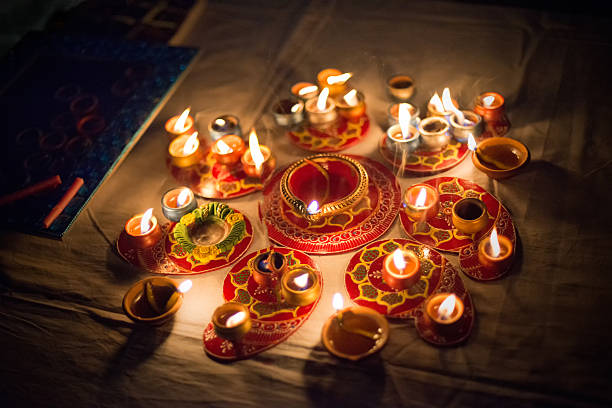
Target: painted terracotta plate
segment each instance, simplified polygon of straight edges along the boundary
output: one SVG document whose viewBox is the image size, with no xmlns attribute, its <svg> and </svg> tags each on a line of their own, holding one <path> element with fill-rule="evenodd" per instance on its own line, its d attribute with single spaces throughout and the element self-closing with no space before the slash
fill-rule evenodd
<svg viewBox="0 0 612 408">
<path fill-rule="evenodd" d="M 369 177 L 368 193 L 353 208 L 335 216 L 323 218 L 315 224 L 310 224 L 285 203 L 281 196 L 279 185 L 283 171 L 276 173 L 265 187 L 263 204 L 260 208 L 260 216 L 266 224 L 270 239 L 282 245 L 309 253 L 324 254 L 332 254 L 350 251 L 376 239 L 386 232 L 393 222 L 398 211 L 401 199 L 401 190 L 393 173 L 379 162 L 360 156 L 350 156 L 360 162 L 365 168 Z M 333 173 L 329 179 L 334 179 Z"/>
<path fill-rule="evenodd" d="M 289 131 L 288 135 L 292 142 L 302 149 L 317 152 L 337 152 L 352 146 L 360 142 L 367 134 L 370 124 L 369 119 L 367 115 L 363 115 L 358 121 L 348 121 L 341 117 L 331 125 L 323 129 L 317 129 L 306 124 L 295 130 Z"/>
</svg>

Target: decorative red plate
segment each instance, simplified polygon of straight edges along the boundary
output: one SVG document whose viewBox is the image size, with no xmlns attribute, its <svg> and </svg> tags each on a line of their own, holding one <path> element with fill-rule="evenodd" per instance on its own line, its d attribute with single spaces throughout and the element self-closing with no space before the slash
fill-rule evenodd
<svg viewBox="0 0 612 408">
<path fill-rule="evenodd" d="M 500 278 L 508 272 L 511 266 L 510 264 L 507 269 L 499 270 L 483 266 L 479 261 L 478 256 L 478 241 L 460 249 L 459 254 L 459 261 L 462 271 L 469 277 L 475 280 L 482 281 L 494 280 Z M 515 256 L 516 250 L 516 237 L 515 228 L 508 211 L 502 206 L 500 213 L 494 224 L 499 234 L 503 235 L 511 240 L 515 251 L 512 256 Z"/>
<path fill-rule="evenodd" d="M 489 235 L 495 221 L 500 217 L 503 207 L 497 199 L 481 187 L 471 181 L 454 177 L 437 177 L 418 184 L 427 184 L 437 189 L 440 200 L 440 210 L 437 215 L 426 222 L 416 222 L 411 220 L 404 211 L 400 211 L 400 218 L 402 226 L 410 238 L 440 250 L 458 253 L 461 248 L 479 241 L 484 236 Z M 455 202 L 466 197 L 478 198 L 485 203 L 489 217 L 487 227 L 475 234 L 466 235 L 455 229 L 452 222 L 452 207 Z"/>
<path fill-rule="evenodd" d="M 240 162 L 232 166 L 228 166 L 215 162 L 209 148 L 204 155 L 204 159 L 199 164 L 184 168 L 180 168 L 170 164 L 170 159 L 167 160 L 168 167 L 172 175 L 180 184 L 185 185 L 192 189 L 194 193 L 202 197 L 213 199 L 228 199 L 243 196 L 262 189 L 265 181 L 269 176 L 273 172 L 269 170 L 264 173 L 264 181 L 258 178 L 247 177 Z"/>
<path fill-rule="evenodd" d="M 430 247 L 411 240 L 403 239 L 379 240 L 370 244 L 356 253 L 350 260 L 345 273 L 345 285 L 350 298 L 357 304 L 374 310 L 390 318 L 406 319 L 414 317 L 419 335 L 427 341 L 437 345 L 449 345 L 459 343 L 468 337 L 472 329 L 474 318 L 474 309 L 469 294 L 466 290 L 460 277 L 445 257 Z M 461 323 L 454 334 L 443 336 L 431 329 L 423 317 L 425 300 L 431 295 L 445 292 L 454 293 L 464 301 L 464 312 Z M 389 287 L 382 279 L 382 267 L 384 258 L 398 247 L 414 251 L 418 255 L 421 265 L 421 279 L 417 284 L 407 290 L 395 290 Z"/>
<path fill-rule="evenodd" d="M 129 263 L 135 266 L 157 274 L 179 274 L 183 272 L 172 262 L 168 258 L 164 249 L 164 243 L 168 234 L 169 224 L 159 224 L 162 232 L 162 239 L 152 247 L 143 249 L 132 246 L 124 229 L 117 238 L 116 247 L 120 256 Z"/>
<path fill-rule="evenodd" d="M 411 174 L 419 176 L 436 174 L 450 169 L 456 166 L 464 160 L 470 152 L 466 144 L 459 143 L 457 140 L 452 139 L 450 144 L 443 150 L 436 152 L 417 150 L 405 158 L 398 156 L 386 146 L 388 139 L 386 133 L 382 135 L 379 144 L 379 151 L 383 158 L 397 169 L 403 169 L 403 174 Z"/>
<path fill-rule="evenodd" d="M 365 168 L 369 177 L 368 191 L 365 197 L 349 210 L 332 217 L 324 217 L 318 223 L 310 225 L 281 199 L 279 184 L 284 171 L 276 173 L 264 189 L 263 207 L 260 207 L 260 216 L 267 226 L 270 239 L 282 245 L 309 253 L 324 254 L 340 253 L 350 251 L 376 239 L 386 232 L 393 222 L 398 211 L 401 200 L 401 190 L 393 173 L 379 162 L 360 156 L 350 156 L 360 162 Z M 332 180 L 335 175 L 330 174 Z"/>
<path fill-rule="evenodd" d="M 341 117 L 334 124 L 323 130 L 319 130 L 308 125 L 304 125 L 297 130 L 289 131 L 288 134 L 292 142 L 301 148 L 305 150 L 317 152 L 335 152 L 340 151 L 356 144 L 362 140 L 366 135 L 368 131 L 370 123 L 369 119 L 367 115 L 363 115 L 359 120 L 355 122 L 347 120 Z"/>
<path fill-rule="evenodd" d="M 247 358 L 270 348 L 284 341 L 300 327 L 308 318 L 318 303 L 320 297 L 311 304 L 306 306 L 296 307 L 283 303 L 279 303 L 272 289 L 259 287 L 252 276 L 248 261 L 262 253 L 273 248 L 264 248 L 246 256 L 233 266 L 225 279 L 223 287 L 223 296 L 225 301 L 236 301 L 248 305 L 252 321 L 252 328 L 240 342 L 232 342 L 219 337 L 215 333 L 213 325 L 209 323 L 204 331 L 204 349 L 213 358 L 223 360 L 237 360 Z M 280 247 L 273 247 L 274 251 L 284 254 L 287 258 L 289 268 L 299 266 L 311 268 L 318 275 L 321 285 L 323 285 L 322 275 L 311 258 L 302 252 Z"/>
</svg>

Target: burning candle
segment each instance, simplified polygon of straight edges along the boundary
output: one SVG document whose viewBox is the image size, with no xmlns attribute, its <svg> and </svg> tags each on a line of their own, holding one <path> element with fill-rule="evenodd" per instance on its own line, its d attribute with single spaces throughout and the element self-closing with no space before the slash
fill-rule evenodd
<svg viewBox="0 0 612 408">
<path fill-rule="evenodd" d="M 223 136 L 212 145 L 211 150 L 214 159 L 219 163 L 227 165 L 231 165 L 236 163 L 241 160 L 241 158 L 245 151 L 245 145 L 243 140 L 239 136 L 232 134 Z"/>
<path fill-rule="evenodd" d="M 253 128 L 249 135 L 249 148 L 244 153 L 241 158 L 244 172 L 250 177 L 261 177 L 265 174 L 269 174 L 275 165 L 275 160 L 269 147 L 259 144 L 255 130 Z"/>
<path fill-rule="evenodd" d="M 396 290 L 402 290 L 410 288 L 420 280 L 420 264 L 418 256 L 412 251 L 397 248 L 393 253 L 387 255 L 384 259 L 382 273 L 385 283 L 390 287 Z"/>
<path fill-rule="evenodd" d="M 393 75 L 387 82 L 387 87 L 389 92 L 391 96 L 397 100 L 404 101 L 408 100 L 413 94 L 414 90 L 414 81 L 410 76 L 406 75 Z"/>
<path fill-rule="evenodd" d="M 478 247 L 478 259 L 483 266 L 501 271 L 503 271 L 509 267 L 512 261 L 513 249 L 513 245 L 511 240 L 505 236 L 501 235 L 498 235 L 496 228 L 494 227 L 490 235 L 481 240 Z"/>
<path fill-rule="evenodd" d="M 428 115 L 434 117 L 432 116 L 444 117 L 448 122 L 450 116 L 453 112 L 446 109 L 442 100 L 437 92 L 436 92 L 429 101 L 428 106 Z M 450 91 L 446 87 L 442 95 L 446 92 L 451 102 L 453 102 L 450 104 L 456 108 L 459 107 L 457 103 L 454 99 L 450 98 Z"/>
<path fill-rule="evenodd" d="M 366 107 L 364 94 L 353 89 L 348 92 L 336 101 L 336 105 L 338 109 L 339 115 L 350 121 L 358 121 L 365 113 Z"/>
<path fill-rule="evenodd" d="M 431 296 L 426 302 L 425 310 L 429 321 L 432 325 L 433 329 L 441 334 L 451 334 L 459 327 L 457 327 L 464 312 L 464 305 L 461 299 L 456 295 L 449 293 L 439 293 Z"/>
<path fill-rule="evenodd" d="M 289 304 L 295 306 L 305 306 L 314 302 L 320 296 L 321 286 L 317 274 L 313 271 L 309 269 L 299 267 L 290 271 L 282 276 L 281 281 L 281 293 L 285 301 Z"/>
<path fill-rule="evenodd" d="M 165 124 L 165 130 L 173 137 L 185 134 L 191 134 L 195 131 L 194 124 L 194 119 L 189 115 L 190 111 L 190 106 L 183 111 L 181 115 L 174 116 L 167 120 Z"/>
<path fill-rule="evenodd" d="M 465 234 L 473 234 L 478 232 L 487 226 L 489 217 L 488 218 L 487 208 L 484 202 L 475 198 L 464 198 L 454 203 L 452 210 L 452 220 L 455 228 Z"/>
<path fill-rule="evenodd" d="M 439 151 L 445 148 L 449 144 L 451 137 L 449 130 L 450 127 L 448 123 L 444 118 L 437 116 L 432 116 L 422 120 L 419 124 L 418 129 L 421 136 L 421 148 L 430 151 Z"/>
<path fill-rule="evenodd" d="M 171 221 L 176 222 L 180 221 L 182 216 L 189 213 L 197 208 L 197 200 L 196 200 L 193 192 L 187 187 L 178 187 L 180 188 L 175 188 L 168 191 L 162 196 L 162 211 L 165 217 Z"/>
<path fill-rule="evenodd" d="M 417 127 L 420 121 L 419 114 L 420 116 L 420 111 L 418 107 L 413 106 L 412 104 L 406 103 L 394 103 L 396 104 L 391 104 L 387 110 L 387 114 L 388 122 L 389 126 L 399 123 L 399 108 L 402 104 L 407 107 L 410 114 L 410 124 L 415 127 Z"/>
<path fill-rule="evenodd" d="M 319 89 L 316 85 L 308 82 L 298 82 L 291 87 L 291 93 L 296 97 L 305 102 L 310 99 L 318 95 Z"/>
<path fill-rule="evenodd" d="M 437 192 L 433 187 L 426 184 L 421 185 L 416 185 L 407 189 L 404 195 L 404 210 L 408 216 L 410 218 L 415 221 L 424 221 L 437 215 L 439 208 L 439 196 Z"/>
<path fill-rule="evenodd" d="M 387 131 L 387 136 L 388 140 L 387 144 L 389 148 L 397 153 L 411 153 L 418 148 L 420 141 L 420 135 L 417 129 L 411 125 L 412 122 L 410 110 L 410 105 L 406 103 L 399 103 L 398 110 L 399 123 L 391 126 Z"/>
<path fill-rule="evenodd" d="M 306 110 L 310 123 L 314 125 L 326 124 L 334 121 L 337 117 L 336 107 L 334 102 L 329 97 L 329 88 L 324 88 L 321 92 L 318 97 L 308 100 L 305 105 Z"/>
<path fill-rule="evenodd" d="M 138 282 L 128 290 L 123 300 L 123 308 L 127 316 L 136 322 L 156 325 L 165 322 L 179 310 L 182 304 L 184 295 L 192 286 L 192 280 L 184 280 L 179 286 L 175 281 L 165 277 L 153 277 Z"/>
<path fill-rule="evenodd" d="M 454 114 L 450 116 L 451 133 L 456 140 L 462 143 L 468 142 L 470 137 L 475 138 L 479 137 L 483 134 L 484 127 L 481 116 L 471 111 L 465 110 L 461 112 L 463 116 L 463 121 L 459 122 L 458 116 Z"/>
<path fill-rule="evenodd" d="M 242 136 L 242 134 L 239 119 L 234 115 L 229 114 L 225 114 L 218 117 L 214 119 L 209 123 L 208 128 L 209 133 L 212 140 L 215 141 L 219 139 L 225 135 L 231 134 L 235 135 Z"/>
<path fill-rule="evenodd" d="M 352 77 L 352 73 L 343 73 L 337 69 L 329 68 L 323 70 L 319 72 L 317 76 L 317 80 L 319 84 L 320 89 L 329 88 L 329 95 L 333 97 L 343 95 L 347 92 L 347 81 Z"/>
<path fill-rule="evenodd" d="M 249 311 L 246 305 L 236 302 L 228 302 L 216 308 L 212 316 L 212 321 L 215 332 L 220 337 L 232 341 L 239 341 L 251 328 L 252 324 Z"/>
<path fill-rule="evenodd" d="M 200 148 L 200 143 L 198 137 L 198 132 L 195 132 L 190 135 L 185 134 L 177 137 L 173 140 L 171 142 L 168 149 L 172 164 L 177 167 L 188 167 L 197 164 L 202 158 L 202 154 Z"/>
<path fill-rule="evenodd" d="M 161 239 L 162 235 L 161 230 L 157 222 L 157 218 L 152 215 L 153 209 L 150 208 L 142 214 L 135 215 L 126 222 L 125 227 L 125 231 L 133 246 L 137 248 L 147 248 L 153 246 Z"/>
<path fill-rule="evenodd" d="M 475 101 L 474 112 L 480 115 L 487 122 L 494 122 L 503 119 L 505 110 L 504 105 L 504 98 L 499 93 L 493 92 L 487 92 L 478 96 Z"/>
<path fill-rule="evenodd" d="M 293 99 L 282 99 L 273 106 L 272 111 L 273 116 L 277 124 L 281 126 L 289 126 L 303 122 L 304 104 L 301 100 Z"/>
<path fill-rule="evenodd" d="M 251 273 L 255 281 L 259 286 L 266 287 L 274 287 L 278 285 L 281 278 L 287 269 L 287 262 L 285 257 L 281 253 L 277 252 L 272 249 L 272 250 L 261 253 L 254 258 L 250 264 Z"/>
</svg>

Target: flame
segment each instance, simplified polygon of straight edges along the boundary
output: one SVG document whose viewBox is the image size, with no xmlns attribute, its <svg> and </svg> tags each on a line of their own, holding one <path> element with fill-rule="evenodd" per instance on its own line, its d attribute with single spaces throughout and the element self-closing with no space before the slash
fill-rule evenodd
<svg viewBox="0 0 612 408">
<path fill-rule="evenodd" d="M 414 205 L 417 207 L 422 207 L 425 205 L 427 194 L 426 188 L 425 187 L 421 187 L 418 194 Z"/>
<path fill-rule="evenodd" d="M 291 112 L 294 113 L 296 113 L 299 109 L 300 105 L 298 104 L 294 104 L 291 108 Z"/>
<path fill-rule="evenodd" d="M 180 133 L 186 130 L 185 125 L 190 112 L 190 107 L 187 107 L 179 117 L 175 123 L 173 129 L 175 132 Z"/>
<path fill-rule="evenodd" d="M 459 125 L 463 125 L 465 121 L 464 114 L 458 109 L 454 105 L 451 97 L 449 88 L 444 88 L 443 93 L 442 100 L 444 111 L 449 111 L 454 113 L 456 117 L 456 120 Z"/>
<path fill-rule="evenodd" d="M 316 214 L 319 210 L 319 204 L 317 200 L 313 200 L 308 206 L 307 208 L 307 212 L 310 214 Z"/>
<path fill-rule="evenodd" d="M 261 171 L 262 165 L 264 161 L 264 157 L 261 151 L 260 147 L 256 133 L 254 129 L 252 129 L 249 136 L 249 145 L 251 156 L 255 165 L 256 169 L 258 173 Z"/>
<path fill-rule="evenodd" d="M 191 154 L 195 152 L 198 146 L 199 141 L 198 140 L 198 132 L 194 132 L 187 140 L 184 145 L 183 148 L 183 155 L 187 155 Z"/>
<path fill-rule="evenodd" d="M 452 295 L 447 296 L 445 300 L 441 303 L 438 309 L 438 317 L 442 320 L 449 319 L 454 311 L 456 302 L 456 298 L 454 294 L 450 294 Z"/>
<path fill-rule="evenodd" d="M 216 142 L 217 148 L 220 154 L 228 154 L 233 152 L 233 149 L 224 142 L 224 141 L 220 139 Z"/>
<path fill-rule="evenodd" d="M 225 120 L 221 118 L 217 118 L 214 122 L 217 126 L 222 127 L 224 127 L 226 122 Z"/>
<path fill-rule="evenodd" d="M 227 319 L 225 325 L 229 328 L 235 327 L 244 321 L 246 316 L 246 312 L 241 311 L 234 314 Z"/>
<path fill-rule="evenodd" d="M 444 107 L 442 101 L 437 93 L 437 91 L 432 97 L 429 102 L 429 103 L 433 105 L 435 110 L 438 112 L 444 112 Z"/>
<path fill-rule="evenodd" d="M 472 134 L 471 133 L 468 137 L 468 148 L 472 151 L 476 151 L 477 145 L 475 140 Z"/>
<path fill-rule="evenodd" d="M 500 243 L 499 245 L 498 235 L 495 227 L 494 227 L 491 234 L 490 239 L 490 243 L 493 257 L 499 257 L 501 252 Z"/>
<path fill-rule="evenodd" d="M 327 100 L 329 93 L 329 88 L 325 87 L 321 92 L 319 95 L 316 106 L 319 111 L 324 111 L 326 108 L 327 104 Z"/>
<path fill-rule="evenodd" d="M 189 291 L 192 288 L 193 284 L 191 280 L 185 280 L 178 286 L 177 290 L 181 293 L 185 293 Z"/>
<path fill-rule="evenodd" d="M 402 250 L 398 248 L 393 252 L 392 257 L 394 265 L 401 274 L 406 267 L 406 264 L 407 266 Z"/>
<path fill-rule="evenodd" d="M 312 86 L 307 86 L 302 88 L 298 91 L 298 95 L 302 96 L 309 93 L 316 92 L 318 88 L 316 85 L 310 85 Z"/>
<path fill-rule="evenodd" d="M 152 216 L 153 208 L 148 208 L 150 209 L 146 210 L 142 216 L 140 226 L 141 234 L 145 234 L 146 233 L 150 230 L 152 226 L 150 221 L 151 221 Z"/>
<path fill-rule="evenodd" d="M 180 193 L 177 198 L 177 207 L 182 207 L 186 202 L 189 197 L 190 190 L 186 188 L 180 192 Z"/>
<path fill-rule="evenodd" d="M 294 278 L 294 282 L 296 286 L 302 289 L 304 289 L 308 283 L 309 281 L 309 275 L 308 273 L 304 273 Z"/>
<path fill-rule="evenodd" d="M 354 106 L 358 105 L 359 101 L 357 97 L 357 89 L 353 89 L 347 93 L 343 96 L 344 101 L 350 106 Z"/>
<path fill-rule="evenodd" d="M 334 294 L 332 301 L 333 308 L 337 311 L 341 310 L 343 307 L 343 296 L 339 293 L 338 292 Z"/>
<path fill-rule="evenodd" d="M 354 74 L 350 73 L 344 73 L 344 74 L 333 76 L 329 76 L 327 79 L 327 84 L 331 85 L 338 84 L 342 84 L 349 80 L 352 76 Z"/>
<path fill-rule="evenodd" d="M 482 99 L 484 106 L 491 106 L 495 100 L 495 97 L 491 95 L 487 96 Z"/>
<path fill-rule="evenodd" d="M 409 108 L 409 104 L 405 103 L 400 103 L 398 109 L 398 119 L 403 139 L 409 138 L 409 131 L 411 116 Z"/>
</svg>

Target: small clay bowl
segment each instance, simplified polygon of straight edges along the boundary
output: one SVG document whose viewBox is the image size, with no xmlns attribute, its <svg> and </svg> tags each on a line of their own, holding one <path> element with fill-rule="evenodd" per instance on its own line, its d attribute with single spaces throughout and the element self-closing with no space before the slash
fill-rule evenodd
<svg viewBox="0 0 612 408">
<path fill-rule="evenodd" d="M 178 291 L 178 286 L 175 281 L 165 277 L 152 277 L 140 281 L 133 285 L 126 293 L 123 299 L 123 309 L 126 315 L 132 320 L 137 323 L 152 325 L 161 325 L 170 319 L 180 308 L 183 302 L 183 294 Z M 177 301 L 166 311 L 160 314 L 155 311 L 149 304 L 145 290 L 145 284 L 150 281 L 153 287 L 152 291 L 155 298 L 160 304 L 164 304 L 174 292 L 179 293 Z"/>
<path fill-rule="evenodd" d="M 463 198 L 455 203 L 452 208 L 452 220 L 456 229 L 465 234 L 472 234 L 480 231 L 486 227 L 488 223 L 488 217 L 487 208 L 484 202 L 475 198 Z"/>
<path fill-rule="evenodd" d="M 528 162 L 530 154 L 527 146 L 517 140 L 506 137 L 493 137 L 482 140 L 478 145 L 477 150 L 478 154 L 472 154 L 472 161 L 474 166 L 491 178 L 494 179 L 501 179 L 510 177 L 516 175 L 523 166 Z M 509 167 L 505 169 L 501 169 L 490 162 L 486 161 L 486 157 L 491 157 L 502 162 Z"/>
</svg>

